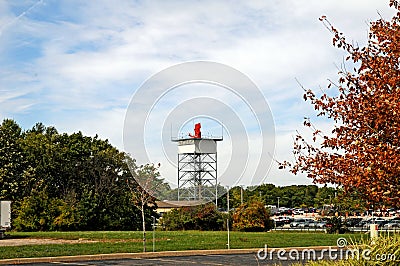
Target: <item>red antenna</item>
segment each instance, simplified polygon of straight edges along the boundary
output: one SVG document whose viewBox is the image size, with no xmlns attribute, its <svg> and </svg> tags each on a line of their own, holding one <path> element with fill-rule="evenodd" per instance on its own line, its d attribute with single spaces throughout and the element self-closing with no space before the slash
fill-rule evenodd
<svg viewBox="0 0 400 266">
<path fill-rule="evenodd" d="M 189 136 L 192 138 L 201 138 L 201 123 L 196 123 L 194 129 L 194 135 L 193 135 L 189 133 Z"/>
</svg>

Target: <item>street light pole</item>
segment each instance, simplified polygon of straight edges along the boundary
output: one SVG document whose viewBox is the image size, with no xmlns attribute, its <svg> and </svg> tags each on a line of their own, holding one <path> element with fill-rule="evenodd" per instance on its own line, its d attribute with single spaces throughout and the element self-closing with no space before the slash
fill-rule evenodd
<svg viewBox="0 0 400 266">
<path fill-rule="evenodd" d="M 153 220 L 153 252 L 155 252 L 155 216 L 152 216 Z"/>
<path fill-rule="evenodd" d="M 227 208 L 228 212 L 227 225 L 227 248 L 230 249 L 230 237 L 229 222 L 229 218 L 230 214 L 229 213 L 230 209 L 229 204 L 229 187 L 228 185 L 227 192 Z"/>
</svg>

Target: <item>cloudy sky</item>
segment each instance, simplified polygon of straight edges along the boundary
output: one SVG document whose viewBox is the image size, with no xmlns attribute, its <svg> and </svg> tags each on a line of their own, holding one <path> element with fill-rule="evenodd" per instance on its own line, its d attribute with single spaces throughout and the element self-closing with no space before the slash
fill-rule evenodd
<svg viewBox="0 0 400 266">
<path fill-rule="evenodd" d="M 336 0 L 192 1 L 72 1 L 45 0 L 37 1 L 8 1 L 0 0 L 0 119 L 13 118 L 25 129 L 30 128 L 37 122 L 55 126 L 60 132 L 73 132 L 80 131 L 88 135 L 99 135 L 124 151 L 123 133 L 126 110 L 136 90 L 151 76 L 171 66 L 189 61 L 204 60 L 225 64 L 245 74 L 259 87 L 271 109 L 275 125 L 275 152 L 273 156 L 278 160 L 291 159 L 292 138 L 296 130 L 302 130 L 303 117 L 313 115 L 312 108 L 302 100 L 303 92 L 296 79 L 305 87 L 313 89 L 326 88 L 328 78 L 336 79 L 339 65 L 343 62 L 343 52 L 333 47 L 331 34 L 318 19 L 323 15 L 352 41 L 364 45 L 368 32 L 368 23 L 380 17 L 390 18 L 395 12 L 387 6 L 389 1 L 363 0 L 340 1 Z M 308 184 L 312 181 L 303 176 L 296 176 L 277 170 L 273 164 L 266 180 L 277 185 Z M 179 91 L 175 91 L 156 106 L 158 116 L 166 115 L 177 106 L 171 99 L 179 98 Z M 225 92 L 207 88 L 202 92 L 235 107 L 234 99 Z M 188 100 L 193 91 L 202 90 L 195 86 L 182 92 Z M 329 128 L 328 120 L 315 121 L 322 128 Z M 165 175 L 173 176 L 175 169 L 165 169 Z M 223 160 L 231 153 L 218 150 Z M 250 139 L 253 132 L 249 124 L 246 130 Z M 152 160 L 162 160 L 162 155 L 158 154 Z M 229 145 L 220 147 L 229 151 Z M 148 145 L 150 154 L 153 146 Z"/>
</svg>

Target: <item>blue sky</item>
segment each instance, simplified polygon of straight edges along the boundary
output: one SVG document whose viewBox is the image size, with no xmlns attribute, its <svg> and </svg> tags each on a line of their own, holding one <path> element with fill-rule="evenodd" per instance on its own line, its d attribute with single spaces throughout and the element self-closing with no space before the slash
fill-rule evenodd
<svg viewBox="0 0 400 266">
<path fill-rule="evenodd" d="M 395 12 L 387 6 L 389 1 L 363 0 L 341 1 L 334 0 L 222 1 L 69 1 L 43 0 L 39 1 L 0 1 L 0 119 L 13 118 L 25 129 L 30 128 L 37 122 L 55 126 L 60 132 L 71 132 L 81 131 L 89 136 L 97 134 L 123 150 L 122 133 L 126 109 L 136 89 L 152 75 L 170 66 L 188 61 L 207 60 L 229 65 L 247 75 L 258 85 L 269 104 L 274 117 L 276 134 L 275 158 L 279 160 L 291 158 L 291 142 L 296 130 L 302 130 L 303 116 L 313 116 L 312 108 L 302 100 L 303 92 L 295 79 L 299 80 L 304 87 L 315 89 L 326 88 L 328 78 L 336 80 L 337 66 L 343 62 L 343 52 L 332 46 L 332 36 L 317 18 L 325 14 L 330 21 L 350 39 L 362 45 L 367 38 L 368 22 L 379 18 L 378 12 L 385 18 L 390 18 Z M 280 185 L 312 183 L 305 176 L 296 177 L 273 167 L 266 181 Z M 162 104 L 157 107 L 161 113 L 175 103 L 163 98 Z M 323 129 L 328 129 L 329 122 L 322 120 L 316 123 Z M 224 92 L 215 92 L 215 96 L 230 101 Z M 173 176 L 175 169 L 165 169 L 165 175 Z M 153 160 L 163 160 L 156 156 Z"/>
</svg>

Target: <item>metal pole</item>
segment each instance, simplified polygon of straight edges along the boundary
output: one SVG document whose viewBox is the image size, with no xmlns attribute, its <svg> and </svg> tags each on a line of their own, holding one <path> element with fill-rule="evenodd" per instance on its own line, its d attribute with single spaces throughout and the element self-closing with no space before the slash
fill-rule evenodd
<svg viewBox="0 0 400 266">
<path fill-rule="evenodd" d="M 216 185 L 215 192 L 215 205 L 217 209 L 218 207 L 218 177 L 217 173 L 218 175 L 217 168 L 217 151 L 215 154 L 215 187 Z"/>
<path fill-rule="evenodd" d="M 229 186 L 227 189 L 227 209 L 229 215 Z"/>
<path fill-rule="evenodd" d="M 230 249 L 230 237 L 229 222 L 229 217 L 227 220 L 227 231 L 228 235 L 227 242 L 227 249 Z"/>
<path fill-rule="evenodd" d="M 180 181 L 179 183 L 180 179 L 180 157 L 178 152 L 178 203 L 180 200 Z"/>
<path fill-rule="evenodd" d="M 227 226 L 227 248 L 230 249 L 230 237 L 229 222 L 229 209 L 230 211 L 229 204 L 229 187 L 228 185 L 227 192 L 228 190 L 227 195 L 227 207 L 228 211 Z"/>
<path fill-rule="evenodd" d="M 155 252 L 155 216 L 152 216 L 153 220 L 153 252 Z"/>
<path fill-rule="evenodd" d="M 241 204 L 243 204 L 243 186 L 241 186 Z"/>
<path fill-rule="evenodd" d="M 277 197 L 278 201 L 278 213 L 279 211 L 279 207 L 280 209 L 279 203 L 280 197 Z"/>
<path fill-rule="evenodd" d="M 203 199 L 202 194 L 203 194 L 202 189 L 203 182 L 202 177 L 202 154 L 198 155 L 197 176 L 198 178 L 198 196 L 199 200 L 201 200 Z"/>
</svg>

